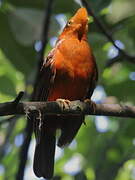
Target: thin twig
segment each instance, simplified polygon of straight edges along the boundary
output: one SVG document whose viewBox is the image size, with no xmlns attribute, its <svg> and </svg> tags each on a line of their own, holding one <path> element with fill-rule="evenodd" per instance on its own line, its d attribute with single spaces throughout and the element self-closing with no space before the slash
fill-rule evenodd
<svg viewBox="0 0 135 180">
<path fill-rule="evenodd" d="M 48 40 L 49 27 L 51 18 L 51 14 L 53 5 L 53 1 L 55 0 L 48 0 L 48 4 L 45 12 L 44 21 L 42 34 L 41 41 L 42 47 L 40 51 L 39 52 L 39 59 L 37 67 L 37 72 L 34 84 L 34 90 L 32 94 L 31 99 L 34 100 L 35 96 L 35 92 L 37 84 L 39 81 L 39 73 L 43 63 L 44 58 L 44 54 Z"/>
<path fill-rule="evenodd" d="M 111 59 L 108 59 L 105 66 L 105 67 L 109 67 L 116 63 L 117 62 L 121 62 L 123 60 L 120 58 L 123 58 L 119 55 Z"/>
<path fill-rule="evenodd" d="M 41 41 L 42 45 L 42 47 L 39 53 L 39 60 L 40 58 L 39 65 L 39 69 L 40 69 L 43 62 L 44 57 L 44 53 L 46 46 L 48 42 L 49 27 L 51 16 L 52 9 L 53 5 L 53 0 L 49 0 L 48 3 L 45 14 L 43 28 Z"/>
<path fill-rule="evenodd" d="M 24 94 L 24 92 L 22 91 L 20 92 L 19 93 L 15 100 L 14 99 L 14 104 L 17 105 L 23 96 Z"/>
<path fill-rule="evenodd" d="M 5 154 L 8 147 L 7 147 L 9 143 L 9 141 L 13 132 L 13 131 L 15 127 L 16 122 L 18 118 L 19 117 L 15 116 L 11 118 L 10 117 L 8 127 L 6 128 L 6 132 L 5 139 L 3 143 L 0 147 L 0 161 L 4 156 Z"/>
<path fill-rule="evenodd" d="M 118 46 L 115 42 L 115 41 L 108 31 L 106 29 L 104 26 L 96 16 L 89 4 L 88 4 L 86 0 L 81 0 L 83 5 L 85 6 L 90 16 L 91 15 L 94 19 L 95 23 L 96 23 L 100 30 L 108 39 L 113 45 L 116 49 L 118 49 L 119 52 L 122 56 L 128 58 L 126 59 L 132 63 L 135 63 L 135 56 L 132 56 L 128 54 Z"/>
</svg>

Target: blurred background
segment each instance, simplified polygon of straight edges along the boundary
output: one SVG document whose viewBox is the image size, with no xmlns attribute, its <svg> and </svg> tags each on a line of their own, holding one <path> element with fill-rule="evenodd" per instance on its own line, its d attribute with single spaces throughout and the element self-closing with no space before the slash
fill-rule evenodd
<svg viewBox="0 0 135 180">
<path fill-rule="evenodd" d="M 98 116 L 86 116 L 86 125 L 82 126 L 76 138 L 68 148 L 62 149 L 56 148 L 55 179 L 72 180 L 135 180 L 135 119 Z M 38 67 L 42 45 L 42 39 L 45 37 L 42 35 L 44 22 L 49 0 L 40 0 L 36 1 L 30 0 L 0 0 L 0 103 L 13 100 L 19 91 L 26 91 L 23 101 L 29 100 L 32 92 L 36 74 Z M 99 69 L 99 81 L 92 98 L 95 101 L 99 103 L 121 103 L 131 105 L 135 104 L 135 64 L 131 62 L 129 57 L 122 56 L 116 48 L 112 44 L 101 31 L 99 27 L 95 24 L 92 17 L 90 17 L 88 39 L 93 49 Z M 31 134 L 26 117 L 0 117 L 0 180 L 38 180 L 33 172 L 32 165 L 35 142 L 34 135 L 31 139 Z M 104 24 L 105 28 L 115 40 L 115 44 L 126 52 L 130 56 L 135 55 L 135 0 L 87 0 L 99 20 Z M 51 17 L 49 25 L 48 41 L 44 52 L 45 56 L 55 44 L 57 37 L 68 20 L 80 6 L 80 0 L 68 0 L 68 2 L 61 0 L 53 0 L 51 5 L 53 9 L 50 11 Z M 22 173 L 24 167 L 24 179 Z M 27 156 L 27 149 L 28 151 L 28 159 Z"/>
</svg>

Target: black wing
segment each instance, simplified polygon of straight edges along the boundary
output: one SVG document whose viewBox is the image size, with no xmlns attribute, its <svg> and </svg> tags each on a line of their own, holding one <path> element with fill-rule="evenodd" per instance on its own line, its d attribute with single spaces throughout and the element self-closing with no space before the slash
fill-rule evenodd
<svg viewBox="0 0 135 180">
<path fill-rule="evenodd" d="M 55 75 L 55 69 L 53 65 L 54 61 L 54 53 L 55 49 L 52 49 L 50 53 L 48 55 L 44 60 L 43 64 L 39 73 L 39 75 L 37 85 L 35 91 L 34 97 L 34 101 L 46 101 L 49 93 L 50 88 L 54 81 Z"/>
<path fill-rule="evenodd" d="M 90 77 L 90 82 L 86 97 L 84 98 L 86 99 L 90 99 L 96 86 L 96 84 L 98 80 L 98 71 L 96 63 L 96 61 L 94 61 L 95 65 L 94 68 L 95 66 L 94 72 L 93 70 L 93 74 L 90 74 L 91 78 Z M 94 59 L 96 58 L 92 55 L 92 56 Z"/>
</svg>

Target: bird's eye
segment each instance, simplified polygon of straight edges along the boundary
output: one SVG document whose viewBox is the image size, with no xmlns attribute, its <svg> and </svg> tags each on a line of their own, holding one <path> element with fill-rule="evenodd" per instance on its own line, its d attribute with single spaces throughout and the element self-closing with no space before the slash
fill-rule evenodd
<svg viewBox="0 0 135 180">
<path fill-rule="evenodd" d="M 68 21 L 67 26 L 70 26 L 71 25 L 73 21 Z"/>
<path fill-rule="evenodd" d="M 71 25 L 71 21 L 70 22 L 69 20 L 68 25 Z"/>
</svg>

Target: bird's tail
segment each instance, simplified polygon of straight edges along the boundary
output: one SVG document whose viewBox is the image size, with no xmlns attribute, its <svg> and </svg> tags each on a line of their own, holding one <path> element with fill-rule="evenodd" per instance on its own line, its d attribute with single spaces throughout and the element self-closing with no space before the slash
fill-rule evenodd
<svg viewBox="0 0 135 180">
<path fill-rule="evenodd" d="M 43 131 L 42 133 L 41 131 L 41 136 L 40 140 L 37 144 L 35 149 L 34 162 L 33 166 L 34 172 L 37 177 L 51 178 L 52 178 L 54 169 L 54 163 L 55 147 L 55 143 L 56 139 L 55 138 L 55 134 L 51 134 Z"/>
<path fill-rule="evenodd" d="M 61 135 L 58 141 L 58 146 L 61 147 L 62 147 L 71 143 L 71 142 L 76 135 L 79 129 L 84 121 L 84 116 L 75 116 L 69 115 L 71 116 L 65 117 L 67 116 L 63 117 L 63 124 L 61 130 Z"/>
</svg>

